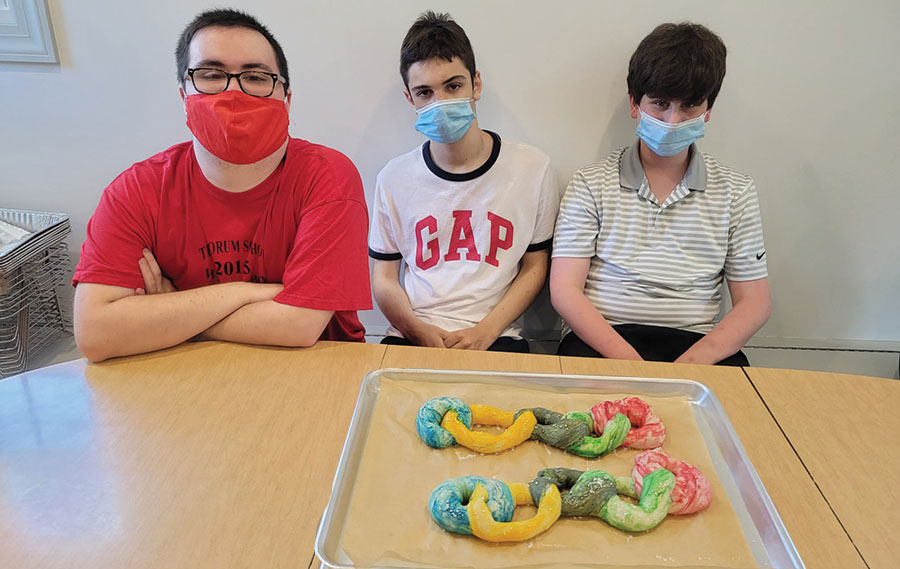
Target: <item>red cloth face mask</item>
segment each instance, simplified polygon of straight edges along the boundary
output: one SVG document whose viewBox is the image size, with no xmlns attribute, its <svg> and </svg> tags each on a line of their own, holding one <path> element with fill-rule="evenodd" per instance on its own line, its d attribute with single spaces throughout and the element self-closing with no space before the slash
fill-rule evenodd
<svg viewBox="0 0 900 569">
<path fill-rule="evenodd" d="M 284 101 L 270 98 L 254 97 L 237 90 L 232 90 L 213 95 L 198 94 L 187 96 L 185 102 L 187 117 L 187 126 L 202 146 L 215 156 L 227 162 L 237 164 L 248 164 L 256 162 L 274 153 L 284 142 L 288 136 L 289 117 Z"/>
</svg>

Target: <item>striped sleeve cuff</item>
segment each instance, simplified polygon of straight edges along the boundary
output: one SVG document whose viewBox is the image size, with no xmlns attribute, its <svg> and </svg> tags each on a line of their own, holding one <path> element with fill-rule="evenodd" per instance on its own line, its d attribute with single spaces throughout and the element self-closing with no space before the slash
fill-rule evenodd
<svg viewBox="0 0 900 569">
<path fill-rule="evenodd" d="M 369 257 L 378 260 L 391 261 L 398 260 L 402 260 L 402 254 L 398 252 L 399 253 L 382 253 L 369 248 L 368 253 Z"/>
<path fill-rule="evenodd" d="M 544 241 L 536 243 L 532 243 L 527 247 L 526 252 L 540 251 L 549 249 L 552 247 L 553 239 L 551 238 Z"/>
</svg>

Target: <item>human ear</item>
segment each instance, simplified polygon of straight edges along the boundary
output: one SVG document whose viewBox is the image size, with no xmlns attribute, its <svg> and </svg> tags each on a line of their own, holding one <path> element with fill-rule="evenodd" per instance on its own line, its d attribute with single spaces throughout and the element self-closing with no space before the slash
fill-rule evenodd
<svg viewBox="0 0 900 569">
<path fill-rule="evenodd" d="M 630 114 L 631 118 L 636 119 L 640 118 L 640 114 L 638 106 L 634 100 L 633 95 L 629 94 L 628 96 L 629 100 L 630 110 Z"/>
<path fill-rule="evenodd" d="M 480 100 L 481 96 L 482 88 L 482 81 L 480 71 L 476 71 L 473 78 L 473 96 L 472 98 L 476 101 Z"/>
<path fill-rule="evenodd" d="M 404 87 L 403 94 L 406 100 L 415 108 L 415 103 L 412 98 L 412 96 L 410 92 L 408 87 Z"/>
</svg>

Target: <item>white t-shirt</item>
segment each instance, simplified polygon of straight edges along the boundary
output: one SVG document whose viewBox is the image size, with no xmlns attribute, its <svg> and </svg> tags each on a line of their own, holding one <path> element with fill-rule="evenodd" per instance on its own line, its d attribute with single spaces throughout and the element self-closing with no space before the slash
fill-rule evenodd
<svg viewBox="0 0 900 569">
<path fill-rule="evenodd" d="M 444 171 L 432 161 L 429 141 L 411 151 L 390 161 L 377 176 L 368 254 L 376 260 L 404 260 L 401 281 L 416 316 L 427 323 L 451 331 L 473 326 L 482 320 L 500 301 L 518 274 L 520 260 L 526 252 L 550 248 L 560 197 L 547 155 L 525 144 L 500 140 L 498 135 L 490 133 L 493 138 L 492 154 L 486 163 L 470 173 L 456 174 Z M 514 321 L 501 335 L 519 338 L 521 325 Z M 391 326 L 387 334 L 400 336 L 400 332 Z"/>
</svg>

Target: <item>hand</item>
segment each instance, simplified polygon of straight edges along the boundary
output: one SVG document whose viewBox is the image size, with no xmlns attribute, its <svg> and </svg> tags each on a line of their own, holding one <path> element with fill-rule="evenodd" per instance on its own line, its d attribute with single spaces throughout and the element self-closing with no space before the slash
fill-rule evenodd
<svg viewBox="0 0 900 569">
<path fill-rule="evenodd" d="M 448 334 L 444 341 L 444 347 L 454 349 L 486 350 L 497 339 L 497 335 L 490 332 L 478 326 L 457 330 Z"/>
<path fill-rule="evenodd" d="M 150 251 L 145 248 L 142 257 L 138 262 L 144 282 L 144 287 L 135 289 L 135 295 L 145 295 L 175 292 L 178 290 L 172 285 L 170 280 L 162 274 L 159 265 Z"/>
<path fill-rule="evenodd" d="M 414 329 L 407 332 L 408 338 L 414 345 L 428 347 L 445 347 L 444 340 L 450 333 L 442 328 L 428 324 L 422 323 Z"/>
</svg>

